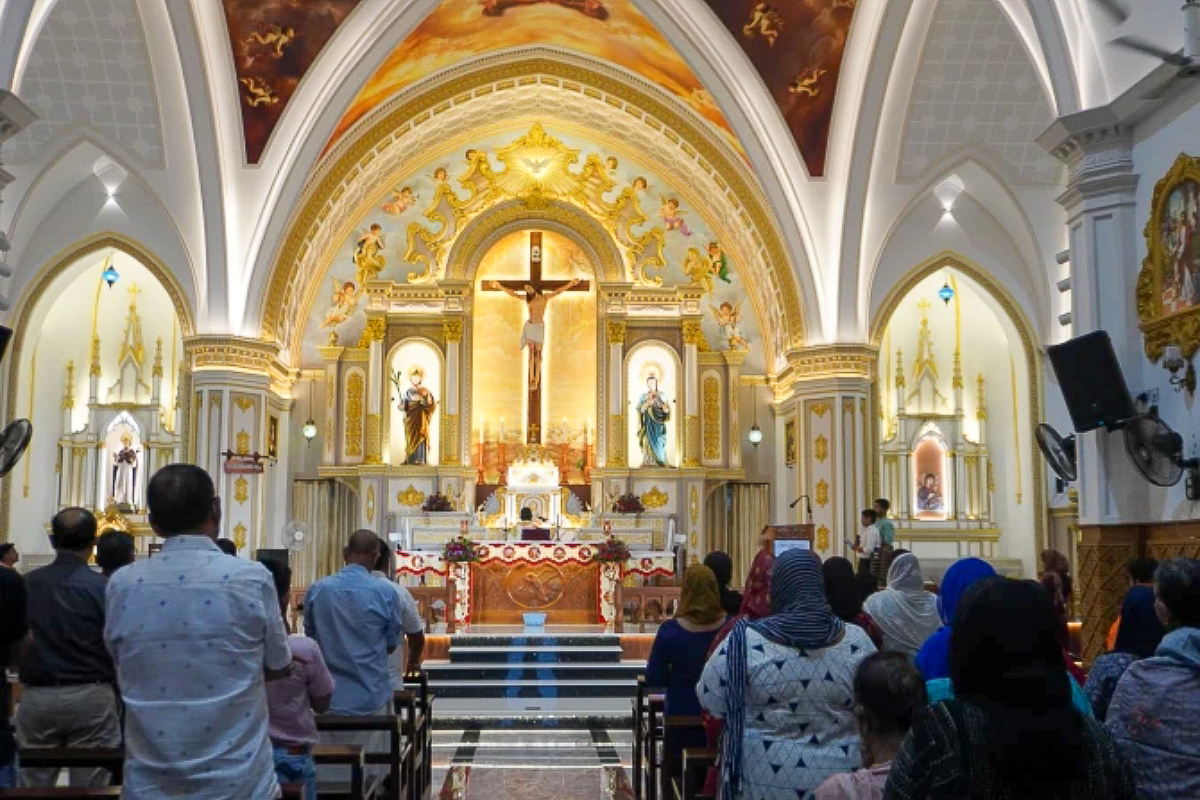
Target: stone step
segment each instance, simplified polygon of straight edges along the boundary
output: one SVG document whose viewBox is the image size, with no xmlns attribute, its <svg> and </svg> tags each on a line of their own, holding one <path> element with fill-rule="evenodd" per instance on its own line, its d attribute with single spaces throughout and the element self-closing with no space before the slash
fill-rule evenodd
<svg viewBox="0 0 1200 800">
<path fill-rule="evenodd" d="M 550 683 L 582 679 L 607 681 L 616 680 L 636 682 L 637 677 L 645 673 L 645 664 L 641 662 L 568 663 L 558 662 L 522 662 L 508 663 L 472 663 L 426 664 L 425 668 L 432 685 L 441 685 L 446 683 L 467 684 L 483 681 L 537 681 Z"/>
<path fill-rule="evenodd" d="M 466 716 L 434 715 L 433 722 L 434 736 L 456 737 L 466 730 L 548 733 L 553 732 L 575 731 L 585 733 L 595 729 L 607 730 L 612 738 L 616 739 L 624 735 L 632 736 L 632 709 L 627 713 L 587 713 L 534 710 L 508 710 L 493 712 L 483 712 Z"/>
<path fill-rule="evenodd" d="M 430 690 L 439 698 L 462 698 L 466 697 L 489 698 L 525 698 L 596 697 L 635 697 L 637 688 L 636 677 L 592 680 L 581 679 L 533 680 L 528 679 L 506 680 L 441 680 L 430 670 Z"/>
<path fill-rule="evenodd" d="M 620 646 L 620 637 L 615 634 L 564 634 L 544 633 L 522 634 L 456 634 L 451 641 L 450 650 L 460 647 L 562 647 L 562 646 L 603 648 Z"/>
<path fill-rule="evenodd" d="M 533 663 L 596 662 L 613 663 L 621 661 L 622 648 L 618 645 L 610 646 L 530 645 L 478 646 L 473 644 L 461 646 L 451 646 L 449 650 L 451 663 L 509 663 L 518 662 Z"/>
</svg>

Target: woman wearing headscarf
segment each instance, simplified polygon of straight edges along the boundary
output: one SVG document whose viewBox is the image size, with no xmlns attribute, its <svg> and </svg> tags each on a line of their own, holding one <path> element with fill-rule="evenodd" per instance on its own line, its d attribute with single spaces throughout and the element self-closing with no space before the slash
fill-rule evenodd
<svg viewBox="0 0 1200 800">
<path fill-rule="evenodd" d="M 741 606 L 738 615 L 729 619 L 714 639 L 708 653 L 709 657 L 726 638 L 738 620 L 745 619 L 752 621 L 767 617 L 770 612 L 770 581 L 775 559 L 773 552 L 767 548 L 762 548 L 756 555 L 745 583 Z M 705 711 L 703 715 L 707 742 L 707 747 L 715 748 L 719 746 L 721 733 L 724 728 L 724 722 Z M 715 795 L 718 777 L 715 769 L 710 769 L 702 793 L 707 796 Z"/>
<path fill-rule="evenodd" d="M 720 758 L 720 796 L 723 800 L 773 798 L 811 792 L 833 773 L 853 770 L 861 765 L 860 744 L 853 713 L 853 678 L 859 662 L 875 650 L 865 632 L 834 615 L 825 596 L 819 557 L 808 550 L 787 550 L 776 559 L 770 583 L 771 615 L 758 621 L 740 620 L 706 665 L 696 690 L 701 703 L 713 716 L 726 719 Z"/>
<path fill-rule="evenodd" d="M 685 571 L 679 604 L 675 616 L 660 626 L 656 635 L 647 664 L 646 684 L 666 689 L 666 714 L 674 716 L 700 715 L 700 706 L 696 697 L 695 687 L 713 639 L 725 623 L 726 615 L 720 605 L 717 581 L 711 570 L 703 565 L 692 565 Z"/>
<path fill-rule="evenodd" d="M 703 564 L 713 571 L 719 587 L 721 605 L 727 614 L 734 615 L 739 613 L 742 600 L 742 594 L 730 588 L 733 572 L 733 561 L 727 553 L 720 551 L 714 551 L 705 556 Z"/>
<path fill-rule="evenodd" d="M 1074 800 L 1120 800 L 1135 796 L 1131 773 L 1112 738 L 1098 722 L 1074 709 L 1069 679 L 1058 643 L 1052 604 L 1037 582 L 995 579 L 981 582 L 968 592 L 955 618 L 948 661 L 957 699 L 938 702 L 916 715 L 912 729 L 892 764 L 884 795 L 889 800 L 961 797 L 976 800 L 1027 798 Z"/>
<path fill-rule="evenodd" d="M 937 604 L 942 627 L 932 634 L 917 653 L 915 661 L 926 681 L 950 677 L 949 660 L 952 627 L 958 605 L 964 594 L 973 584 L 985 578 L 997 576 L 994 567 L 979 558 L 966 558 L 955 562 L 944 574 Z"/>
<path fill-rule="evenodd" d="M 1129 590 L 1122 605 L 1121 614 L 1115 645 L 1112 651 L 1097 658 L 1087 676 L 1085 690 L 1097 719 L 1102 721 L 1106 718 L 1109 704 L 1117 683 L 1128 667 L 1138 660 L 1152 656 L 1166 632 L 1155 611 L 1154 588 L 1146 586 L 1135 586 Z"/>
<path fill-rule="evenodd" d="M 883 638 L 883 650 L 903 653 L 914 657 L 927 639 L 937 631 L 941 624 L 937 606 L 937 596 L 924 589 L 924 581 L 919 561 L 915 555 L 906 552 L 894 558 L 888 572 L 886 589 L 871 596 L 864 603 L 865 608 L 880 630 Z"/>
<path fill-rule="evenodd" d="M 850 561 L 841 557 L 830 557 L 821 564 L 826 597 L 834 614 L 847 623 L 858 626 L 866 632 L 877 649 L 881 648 L 883 641 L 880 630 L 869 613 L 865 612 L 859 584 Z"/>
</svg>

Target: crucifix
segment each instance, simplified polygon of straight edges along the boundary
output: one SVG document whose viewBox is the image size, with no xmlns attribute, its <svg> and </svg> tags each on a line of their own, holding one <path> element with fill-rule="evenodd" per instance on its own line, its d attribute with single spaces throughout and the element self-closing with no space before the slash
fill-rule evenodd
<svg viewBox="0 0 1200 800">
<path fill-rule="evenodd" d="M 527 431 L 527 443 L 535 444 L 540 442 L 541 382 L 542 352 L 545 341 L 545 311 L 549 300 L 566 291 L 589 291 L 589 282 L 578 279 L 568 280 L 543 280 L 542 275 L 543 249 L 541 232 L 531 231 L 529 238 L 529 252 L 530 274 L 528 279 L 504 281 L 491 281 L 484 287 L 484 291 L 501 291 L 516 299 L 527 302 L 529 316 L 522 330 L 520 347 L 528 347 L 529 355 Z"/>
</svg>

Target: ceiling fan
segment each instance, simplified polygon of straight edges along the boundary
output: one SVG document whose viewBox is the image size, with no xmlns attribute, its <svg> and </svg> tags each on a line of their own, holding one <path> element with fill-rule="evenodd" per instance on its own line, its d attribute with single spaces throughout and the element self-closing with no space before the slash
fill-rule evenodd
<svg viewBox="0 0 1200 800">
<path fill-rule="evenodd" d="M 1190 78 L 1200 77 L 1200 0 L 1184 0 L 1182 8 L 1184 39 L 1182 51 L 1172 51 L 1156 43 L 1135 35 L 1124 35 L 1112 40 L 1108 44 L 1159 58 L 1164 63 L 1179 68 L 1178 76 Z M 1125 0 L 1093 0 L 1094 4 L 1104 11 L 1117 25 L 1123 23 L 1129 18 L 1131 11 Z"/>
</svg>

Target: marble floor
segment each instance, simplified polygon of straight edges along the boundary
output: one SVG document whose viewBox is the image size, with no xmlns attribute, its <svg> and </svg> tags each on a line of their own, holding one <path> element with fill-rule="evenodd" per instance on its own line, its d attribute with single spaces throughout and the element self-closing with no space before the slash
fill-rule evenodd
<svg viewBox="0 0 1200 800">
<path fill-rule="evenodd" d="M 559 728 L 561 720 L 544 720 L 545 727 L 530 727 L 526 729 L 491 729 L 437 730 L 434 739 L 434 796 L 443 800 L 518 798 L 529 800 L 630 800 L 634 795 L 629 780 L 629 761 L 631 754 L 631 735 L 628 730 L 609 730 L 602 726 Z"/>
</svg>

